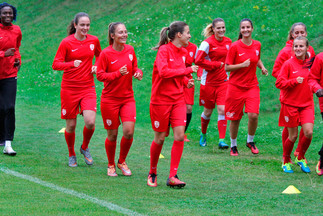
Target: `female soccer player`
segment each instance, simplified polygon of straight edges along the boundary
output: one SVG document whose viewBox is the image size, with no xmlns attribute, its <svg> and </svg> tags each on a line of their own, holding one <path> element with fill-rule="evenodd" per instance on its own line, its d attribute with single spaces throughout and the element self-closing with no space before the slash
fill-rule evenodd
<svg viewBox="0 0 323 216">
<path fill-rule="evenodd" d="M 243 108 L 245 105 L 245 111 L 248 115 L 249 120 L 248 123 L 248 134 L 246 146 L 251 149 L 252 154 L 258 154 L 259 151 L 255 145 L 254 138 L 258 123 L 259 108 L 260 102 L 260 91 L 256 73 L 257 65 L 261 70 L 263 75 L 267 75 L 268 71 L 264 66 L 260 58 L 261 50 L 261 46 L 260 42 L 252 39 L 253 25 L 251 19 L 242 19 L 240 23 L 240 27 L 239 40 L 233 43 L 228 52 L 225 64 L 225 70 L 230 72 L 227 94 L 226 92 L 225 110 L 226 118 L 231 121 L 230 126 L 231 147 L 230 156 L 238 156 L 237 143 L 237 137 L 239 126 L 243 113 Z"/>
<path fill-rule="evenodd" d="M 226 72 L 224 69 L 224 65 L 227 54 L 232 42 L 231 39 L 224 36 L 226 29 L 224 20 L 221 18 L 217 18 L 213 20 L 212 24 L 208 25 L 204 31 L 204 34 L 207 39 L 203 41 L 199 49 L 196 59 L 196 64 L 199 66 L 204 68 L 200 88 L 200 106 L 204 106 L 204 110 L 201 116 L 201 128 L 202 132 L 200 138 L 200 146 L 207 146 L 206 135 L 207 129 L 215 104 L 217 104 L 218 118 L 219 144 L 219 148 L 224 149 L 228 148 L 228 146 L 224 141 L 226 133 L 227 121 L 225 118 L 225 96 L 226 94 L 228 81 Z"/>
<path fill-rule="evenodd" d="M 21 57 L 19 52 L 19 48 L 21 44 L 22 34 L 19 26 L 11 24 L 13 20 L 16 21 L 17 11 L 15 7 L 11 5 L 3 2 L 0 6 L 0 77 L 0 144 L 5 146 L 2 153 L 12 156 L 16 156 L 16 152 L 12 148 L 11 144 L 13 140 L 14 136 L 15 126 L 15 106 L 17 87 L 17 74 L 20 68 L 21 64 Z"/>
<path fill-rule="evenodd" d="M 317 97 L 322 98 L 323 96 L 323 53 L 321 53 L 316 56 L 313 64 L 310 71 L 309 80 L 309 84 L 312 90 L 317 96 Z M 319 152 L 320 158 L 318 163 L 316 167 L 316 172 L 319 176 L 323 175 L 323 144 Z"/>
<path fill-rule="evenodd" d="M 306 26 L 305 24 L 301 22 L 297 22 L 292 25 L 288 35 L 288 39 L 287 40 L 286 45 L 279 53 L 275 61 L 274 68 L 273 66 L 272 76 L 277 77 L 284 62 L 293 57 L 294 55 L 293 48 L 293 41 L 296 37 L 300 36 L 307 37 L 307 31 Z M 309 48 L 307 52 L 307 59 L 310 59 L 316 55 L 312 46 L 309 46 Z M 282 142 L 284 145 L 284 143 L 288 137 L 288 131 L 286 127 L 283 129 L 282 136 Z M 321 111 L 323 118 L 323 98 L 319 98 Z M 300 151 L 300 145 L 298 141 L 298 143 L 297 147 L 294 153 L 295 157 L 297 156 L 299 151 Z M 299 142 L 300 141 L 304 135 L 303 130 L 304 129 L 301 129 L 299 137 Z"/>
<path fill-rule="evenodd" d="M 289 173 L 293 173 L 290 161 L 290 155 L 293 149 L 293 147 L 298 135 L 298 125 L 301 124 L 304 134 L 300 141 L 300 151 L 298 155 L 295 159 L 295 162 L 300 166 L 302 171 L 308 173 L 310 170 L 305 159 L 305 154 L 311 142 L 313 130 L 314 121 L 313 98 L 308 83 L 309 69 L 305 67 L 306 61 L 306 56 L 308 48 L 308 41 L 305 37 L 301 36 L 294 39 L 293 44 L 294 57 L 286 61 L 283 65 L 277 78 L 276 85 L 277 88 L 281 89 L 281 108 L 279 120 L 279 126 L 287 127 L 289 136 L 285 141 L 283 145 L 283 162 L 282 167 L 284 172 Z"/>
<path fill-rule="evenodd" d="M 105 146 L 108 159 L 108 163 L 107 176 L 117 176 L 115 165 L 115 158 L 116 144 L 118 132 L 118 128 L 120 124 L 119 118 L 121 118 L 123 129 L 123 136 L 120 145 L 120 154 L 117 166 L 125 176 L 131 176 L 131 171 L 128 167 L 125 161 L 133 141 L 133 137 L 136 118 L 136 107 L 134 98 L 134 94 L 132 86 L 132 77 L 141 80 L 143 75 L 141 70 L 137 67 L 137 60 L 134 49 L 132 46 L 126 44 L 128 35 L 127 30 L 124 24 L 119 22 L 109 23 L 108 32 L 109 46 L 103 50 L 97 63 L 98 70 L 97 75 L 97 79 L 102 82 L 104 82 L 104 87 L 101 98 L 101 110 L 104 126 L 107 131 L 107 137 L 105 141 Z"/>
<path fill-rule="evenodd" d="M 150 109 L 151 122 L 155 135 L 150 148 L 150 169 L 147 182 L 148 186 L 157 187 L 157 166 L 159 157 L 165 138 L 169 123 L 171 124 L 174 134 L 174 140 L 171 155 L 170 173 L 166 185 L 172 187 L 184 187 L 186 183 L 178 179 L 177 171 L 183 151 L 184 143 L 184 133 L 186 122 L 186 107 L 184 99 L 183 86 L 191 87 L 195 84 L 193 79 L 189 80 L 185 79 L 185 76 L 193 72 L 197 73 L 198 66 L 194 65 L 186 68 L 185 64 L 187 52 L 182 46 L 187 46 L 191 37 L 189 27 L 186 23 L 179 21 L 174 21 L 169 27 L 165 27 L 161 30 L 159 44 L 153 49 L 158 50 L 153 69 L 152 84 L 152 89 Z"/>
<path fill-rule="evenodd" d="M 54 70 L 64 70 L 61 88 L 61 118 L 66 120 L 65 138 L 67 143 L 69 154 L 69 167 L 77 167 L 76 155 L 74 150 L 75 136 L 75 130 L 77 119 L 77 114 L 83 114 L 85 125 L 83 131 L 83 143 L 80 148 L 80 152 L 84 155 L 85 163 L 92 166 L 93 162 L 88 146 L 95 129 L 96 107 L 96 95 L 93 74 L 96 73 L 96 66 L 92 66 L 92 61 L 94 56 L 98 58 L 101 51 L 100 43 L 97 37 L 87 34 L 90 27 L 90 19 L 87 13 L 79 12 L 81 13 L 76 14 L 68 29 L 68 35 L 70 35 L 61 41 L 52 66 Z"/>
</svg>

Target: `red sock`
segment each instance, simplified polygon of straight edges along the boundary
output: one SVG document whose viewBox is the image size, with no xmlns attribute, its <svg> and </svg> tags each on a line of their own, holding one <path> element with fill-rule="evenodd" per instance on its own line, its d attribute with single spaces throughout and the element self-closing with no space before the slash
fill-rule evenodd
<svg viewBox="0 0 323 216">
<path fill-rule="evenodd" d="M 219 139 L 224 139 L 226 134 L 227 122 L 227 120 L 219 120 L 218 123 Z"/>
<path fill-rule="evenodd" d="M 302 127 L 299 135 L 299 137 L 297 147 L 295 151 L 298 152 L 302 151 L 301 150 L 301 142 L 304 136 L 303 128 Z"/>
<path fill-rule="evenodd" d="M 157 166 L 160 154 L 163 146 L 162 144 L 158 144 L 154 141 L 153 141 L 150 148 L 150 170 L 149 174 L 157 174 Z"/>
<path fill-rule="evenodd" d="M 208 125 L 210 121 L 210 119 L 207 120 L 202 117 L 201 118 L 201 128 L 202 134 L 206 134 Z"/>
<path fill-rule="evenodd" d="M 65 137 L 68 148 L 69 153 L 69 157 L 74 156 L 76 155 L 74 150 L 75 138 L 75 132 L 69 133 L 65 131 Z"/>
<path fill-rule="evenodd" d="M 170 172 L 169 177 L 172 177 L 176 175 L 177 173 L 177 171 L 181 158 L 184 146 L 184 141 L 178 141 L 174 140 L 171 152 L 171 157 Z"/>
<path fill-rule="evenodd" d="M 84 126 L 83 133 L 83 142 L 82 146 L 81 146 L 83 150 L 86 150 L 87 149 L 91 138 L 94 132 L 95 128 L 91 129 L 86 128 L 86 126 Z"/>
<path fill-rule="evenodd" d="M 284 145 L 285 141 L 288 139 L 289 135 L 289 133 L 287 127 L 284 127 L 283 131 L 282 132 L 282 145 Z"/>
<path fill-rule="evenodd" d="M 108 159 L 108 165 L 110 166 L 115 165 L 115 159 L 114 161 L 115 157 L 116 145 L 116 141 L 110 141 L 107 137 L 105 141 L 105 146 L 106 152 Z"/>
<path fill-rule="evenodd" d="M 120 143 L 120 150 L 119 163 L 121 163 L 125 162 L 125 160 L 127 156 L 133 141 L 133 138 L 129 139 L 127 139 L 123 136 Z"/>
<path fill-rule="evenodd" d="M 283 146 L 283 153 L 284 163 L 286 163 L 290 162 L 290 156 L 294 146 L 294 142 L 292 142 L 288 137 L 285 141 L 284 145 Z"/>
<path fill-rule="evenodd" d="M 301 138 L 303 139 L 300 139 L 300 147 L 301 145 L 300 150 L 298 156 L 298 160 L 304 159 L 305 158 L 305 154 L 311 143 L 312 139 L 307 138 L 305 135 Z"/>
</svg>

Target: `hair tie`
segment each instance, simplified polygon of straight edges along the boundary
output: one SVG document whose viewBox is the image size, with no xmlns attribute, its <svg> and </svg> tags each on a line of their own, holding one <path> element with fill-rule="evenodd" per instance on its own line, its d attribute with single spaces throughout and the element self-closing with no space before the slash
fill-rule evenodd
<svg viewBox="0 0 323 216">
<path fill-rule="evenodd" d="M 168 32 L 170 29 L 170 27 L 167 27 Z"/>
</svg>

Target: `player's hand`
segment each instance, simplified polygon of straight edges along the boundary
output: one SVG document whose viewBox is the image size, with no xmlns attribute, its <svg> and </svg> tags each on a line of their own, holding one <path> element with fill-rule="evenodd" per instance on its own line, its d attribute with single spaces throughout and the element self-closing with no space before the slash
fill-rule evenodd
<svg viewBox="0 0 323 216">
<path fill-rule="evenodd" d="M 125 75 L 129 73 L 127 70 L 127 66 L 125 65 L 119 69 L 119 72 L 122 74 L 120 75 Z"/>
<path fill-rule="evenodd" d="M 192 88 L 194 85 L 194 79 L 189 79 L 191 80 L 188 80 L 187 88 Z"/>
<path fill-rule="evenodd" d="M 92 66 L 91 74 L 92 72 L 92 74 L 96 74 L 97 72 L 97 66 Z"/>
<path fill-rule="evenodd" d="M 137 80 L 141 81 L 143 77 L 141 73 L 140 72 L 136 72 L 134 75 L 134 78 L 139 79 Z"/>
<path fill-rule="evenodd" d="M 262 74 L 266 76 L 268 76 L 268 71 L 264 66 L 261 70 Z"/>
<path fill-rule="evenodd" d="M 5 57 L 12 56 L 15 54 L 15 48 L 10 48 L 6 50 L 4 54 Z"/>
<path fill-rule="evenodd" d="M 20 61 L 19 58 L 15 58 L 14 65 L 14 67 L 18 67 L 20 65 Z"/>
<path fill-rule="evenodd" d="M 323 89 L 319 89 L 316 93 L 316 96 L 319 97 L 323 97 Z"/>
<path fill-rule="evenodd" d="M 192 65 L 191 67 L 193 71 L 193 73 L 197 73 L 198 69 L 198 66 L 196 65 Z"/>
<path fill-rule="evenodd" d="M 304 78 L 302 77 L 297 77 L 296 79 L 299 84 L 303 83 Z"/>
<path fill-rule="evenodd" d="M 74 67 L 79 67 L 82 62 L 81 60 L 75 60 L 74 63 Z"/>
<path fill-rule="evenodd" d="M 250 63 L 250 58 L 248 59 L 242 63 L 241 64 L 242 67 L 249 67 Z"/>
</svg>

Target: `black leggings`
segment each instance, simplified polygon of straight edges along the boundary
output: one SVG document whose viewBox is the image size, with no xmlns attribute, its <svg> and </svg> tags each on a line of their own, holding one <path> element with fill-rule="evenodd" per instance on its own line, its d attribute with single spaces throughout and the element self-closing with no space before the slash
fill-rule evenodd
<svg viewBox="0 0 323 216">
<path fill-rule="evenodd" d="M 12 141 L 14 137 L 15 125 L 15 106 L 17 87 L 17 79 L 18 78 L 14 77 L 13 78 L 9 78 L 0 80 L 0 141 L 4 141 L 7 140 Z"/>
</svg>

